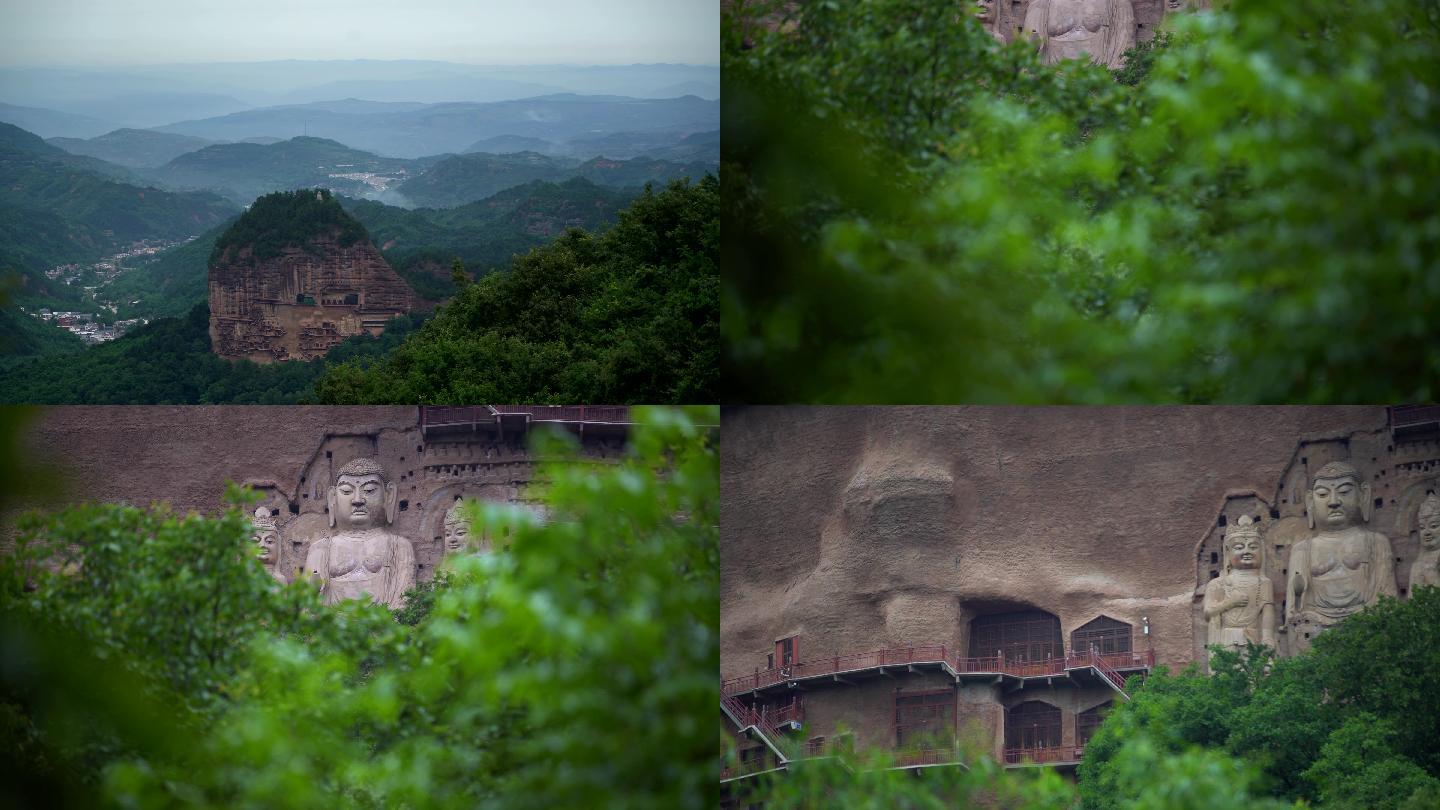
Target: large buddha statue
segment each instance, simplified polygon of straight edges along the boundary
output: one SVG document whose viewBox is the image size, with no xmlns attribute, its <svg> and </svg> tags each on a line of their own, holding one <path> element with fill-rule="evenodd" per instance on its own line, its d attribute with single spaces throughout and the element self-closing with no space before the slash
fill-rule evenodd
<svg viewBox="0 0 1440 810">
<path fill-rule="evenodd" d="M 305 570 L 310 577 L 319 583 L 326 604 L 334 604 L 346 599 L 366 599 L 395 608 L 403 607 L 403 594 L 415 583 L 415 558 L 412 542 L 388 530 L 396 514 L 397 489 L 376 459 L 362 458 L 351 461 L 340 469 L 334 484 L 328 491 L 329 523 L 334 533 L 313 543 L 307 556 Z"/>
<path fill-rule="evenodd" d="M 1123 66 L 1123 53 L 1135 44 L 1135 21 L 1132 0 L 1033 0 L 1026 13 L 1024 26 L 1025 34 L 1037 43 L 1045 64 L 1053 64 L 1065 59 L 1083 58 L 1113 70 Z"/>
<path fill-rule="evenodd" d="M 1208 583 L 1204 594 L 1203 611 L 1209 627 L 1208 644 L 1243 649 L 1248 642 L 1276 647 L 1276 622 L 1273 586 L 1270 579 L 1264 575 L 1264 545 L 1257 526 L 1249 516 L 1242 516 L 1225 538 L 1225 565 L 1223 574 Z"/>
<path fill-rule="evenodd" d="M 286 584 L 285 576 L 278 569 L 278 530 L 276 522 L 268 509 L 262 506 L 256 509 L 252 517 L 252 538 L 258 548 L 258 558 L 269 575 L 281 584 Z"/>
<path fill-rule="evenodd" d="M 1365 528 L 1371 516 L 1372 490 L 1353 466 L 1343 462 L 1330 462 L 1316 473 L 1307 496 L 1307 520 L 1314 535 L 1295 544 L 1290 555 L 1287 589 L 1290 606 L 1287 625 L 1292 633 L 1291 653 L 1307 649 L 1309 637 L 1377 601 L 1381 595 L 1397 596 L 1390 540 L 1385 535 Z"/>
<path fill-rule="evenodd" d="M 1419 555 L 1410 569 L 1409 586 L 1409 593 L 1413 596 L 1415 589 L 1427 586 L 1440 586 L 1440 497 L 1431 492 L 1419 507 L 1417 521 L 1421 544 Z"/>
</svg>

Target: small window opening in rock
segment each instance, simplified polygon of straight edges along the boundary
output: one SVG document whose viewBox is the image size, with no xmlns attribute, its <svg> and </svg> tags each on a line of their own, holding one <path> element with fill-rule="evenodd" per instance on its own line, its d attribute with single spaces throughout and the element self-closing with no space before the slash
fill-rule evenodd
<svg viewBox="0 0 1440 810">
<path fill-rule="evenodd" d="M 1395 560 L 1396 563 L 1400 563 L 1402 562 L 1402 558 L 1400 557 L 1396 557 Z"/>
<path fill-rule="evenodd" d="M 408 511 L 408 500 L 403 499 L 399 501 L 399 511 Z"/>
<path fill-rule="evenodd" d="M 1218 578 L 1219 574 L 1218 570 L 1213 570 L 1213 568 L 1210 572 L 1210 578 L 1213 579 Z"/>
<path fill-rule="evenodd" d="M 292 541 L 292 548 L 297 550 L 303 545 L 302 541 Z"/>
<path fill-rule="evenodd" d="M 419 453 L 423 453 L 423 446 L 417 444 L 416 448 L 416 452 Z"/>
<path fill-rule="evenodd" d="M 310 497 L 308 493 L 302 493 L 302 499 L 307 499 Z"/>
<path fill-rule="evenodd" d="M 270 510 L 271 516 L 275 517 L 279 516 L 280 512 L 281 511 L 277 508 Z"/>
<path fill-rule="evenodd" d="M 1280 554 L 1283 550 L 1283 545 L 1281 544 L 1276 544 L 1275 547 L 1275 551 Z"/>
<path fill-rule="evenodd" d="M 1308 466 L 1308 458 L 1306 457 L 1302 457 L 1301 461 L 1303 466 L 1304 465 Z"/>
<path fill-rule="evenodd" d="M 1383 507 L 1384 503 L 1384 499 L 1383 498 L 1376 498 L 1374 503 L 1374 507 L 1378 509 Z"/>
<path fill-rule="evenodd" d="M 1280 516 L 1278 508 L 1271 508 L 1270 511 L 1270 517 L 1273 519 L 1279 519 Z"/>
<path fill-rule="evenodd" d="M 1393 452 L 1394 450 L 1393 444 L 1392 446 L 1387 446 L 1387 452 Z"/>
<path fill-rule="evenodd" d="M 302 483 L 302 484 L 306 482 L 306 476 L 302 475 L 300 478 L 300 483 Z"/>
<path fill-rule="evenodd" d="M 1218 525 L 1222 527 L 1227 526 L 1227 520 L 1226 516 L 1222 514 L 1218 519 Z"/>
<path fill-rule="evenodd" d="M 290 514 L 299 514 L 299 508 L 298 504 L 289 504 L 289 510 Z"/>
<path fill-rule="evenodd" d="M 1219 556 L 1217 552 L 1211 552 L 1210 557 L 1210 564 L 1214 565 L 1218 563 L 1218 558 Z"/>
<path fill-rule="evenodd" d="M 327 459 L 331 459 L 333 454 L 332 455 L 332 451 L 326 451 L 326 457 Z"/>
</svg>

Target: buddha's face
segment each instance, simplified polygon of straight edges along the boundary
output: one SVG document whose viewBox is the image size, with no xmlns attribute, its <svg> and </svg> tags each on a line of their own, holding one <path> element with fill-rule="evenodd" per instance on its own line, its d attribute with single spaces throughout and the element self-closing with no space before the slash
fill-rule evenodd
<svg viewBox="0 0 1440 810">
<path fill-rule="evenodd" d="M 1311 509 L 1316 525 L 1333 530 L 1343 529 L 1361 523 L 1361 489 L 1357 481 L 1348 476 L 1343 478 L 1333 479 L 1317 479 L 1312 486 L 1311 492 L 1312 498 Z"/>
<path fill-rule="evenodd" d="M 1434 550 L 1440 547 L 1440 512 L 1420 516 L 1419 528 L 1422 545 L 1426 550 Z"/>
<path fill-rule="evenodd" d="M 994 0 L 977 0 L 975 16 L 984 24 L 990 23 L 994 17 Z"/>
<path fill-rule="evenodd" d="M 444 524 L 444 548 L 447 553 L 461 551 L 468 545 L 468 524 L 464 519 L 447 519 Z"/>
<path fill-rule="evenodd" d="M 1251 535 L 1238 537 L 1228 541 L 1229 559 L 1232 569 L 1257 569 L 1260 563 L 1261 542 L 1258 536 Z"/>
<path fill-rule="evenodd" d="M 378 475 L 371 474 L 361 476 L 343 475 L 337 480 L 335 491 L 335 521 L 341 527 L 351 529 L 365 529 L 383 525 L 386 493 L 385 483 Z"/>
<path fill-rule="evenodd" d="M 257 555 L 261 562 L 267 565 L 275 562 L 275 552 L 278 539 L 277 531 L 271 530 L 264 530 L 254 534 L 254 540 L 257 545 Z"/>
</svg>

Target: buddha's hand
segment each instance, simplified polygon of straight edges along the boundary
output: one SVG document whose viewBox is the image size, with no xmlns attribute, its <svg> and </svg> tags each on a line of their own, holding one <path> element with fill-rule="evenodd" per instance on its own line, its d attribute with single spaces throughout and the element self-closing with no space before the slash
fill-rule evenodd
<svg viewBox="0 0 1440 810">
<path fill-rule="evenodd" d="M 1227 600 L 1226 604 L 1229 608 L 1244 607 L 1249 604 L 1250 599 L 1248 594 L 1241 593 L 1234 596 Z"/>
</svg>

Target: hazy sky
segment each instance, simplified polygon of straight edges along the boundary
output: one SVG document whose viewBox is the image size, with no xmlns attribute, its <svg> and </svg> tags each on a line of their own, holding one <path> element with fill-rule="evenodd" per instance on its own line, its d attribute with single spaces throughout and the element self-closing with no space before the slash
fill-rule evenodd
<svg viewBox="0 0 1440 810">
<path fill-rule="evenodd" d="M 282 59 L 424 59 L 479 64 L 621 64 L 667 62 L 717 65 L 719 45 L 718 0 L 0 0 L 0 65 L 96 65 L 255 61 Z"/>
</svg>

